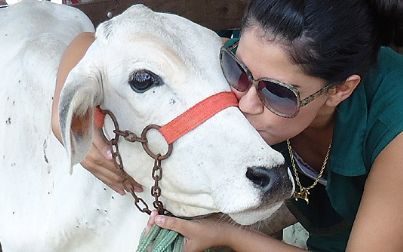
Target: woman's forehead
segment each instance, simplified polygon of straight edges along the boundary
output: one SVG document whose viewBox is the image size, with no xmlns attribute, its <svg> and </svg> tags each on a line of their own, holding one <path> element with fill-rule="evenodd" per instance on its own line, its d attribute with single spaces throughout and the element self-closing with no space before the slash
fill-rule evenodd
<svg viewBox="0 0 403 252">
<path fill-rule="evenodd" d="M 292 63 L 286 50 L 277 43 L 263 40 L 250 33 L 245 33 L 240 39 L 237 51 L 237 56 L 249 69 L 253 74 L 255 79 L 262 77 L 269 77 L 280 80 L 284 82 L 291 82 L 290 77 L 297 74 L 301 74 L 302 72 L 298 66 Z"/>
<path fill-rule="evenodd" d="M 272 41 L 264 38 L 259 30 L 250 28 L 243 32 L 239 42 L 236 54 L 240 61 L 246 65 L 255 79 L 263 78 L 265 77 L 278 80 L 285 83 L 292 84 L 296 86 L 301 86 L 303 90 L 308 85 L 305 83 L 310 83 L 308 87 L 317 83 L 318 87 L 324 82 L 319 78 L 308 75 L 304 73 L 300 66 L 299 66 L 292 61 L 285 46 L 281 43 L 274 40 Z"/>
</svg>

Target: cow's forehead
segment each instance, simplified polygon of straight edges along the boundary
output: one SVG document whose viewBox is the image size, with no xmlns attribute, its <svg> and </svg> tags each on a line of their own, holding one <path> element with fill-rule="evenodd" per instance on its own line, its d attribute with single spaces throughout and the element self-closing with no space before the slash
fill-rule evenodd
<svg viewBox="0 0 403 252">
<path fill-rule="evenodd" d="M 183 51 L 187 48 L 192 48 L 193 53 L 199 51 L 210 50 L 217 47 L 217 42 L 220 44 L 218 37 L 215 33 L 191 21 L 173 14 L 154 12 L 143 5 L 134 5 L 124 12 L 123 14 L 101 24 L 97 29 L 96 35 L 97 39 L 105 40 L 108 44 L 117 42 L 118 43 L 132 42 L 136 37 L 148 37 L 157 38 L 160 42 L 170 46 L 176 51 Z"/>
<path fill-rule="evenodd" d="M 220 90 L 228 85 L 220 74 L 219 52 L 222 42 L 218 35 L 214 32 L 177 15 L 154 12 L 142 5 L 135 5 L 121 15 L 101 24 L 97 29 L 96 36 L 96 42 L 103 52 L 92 59 L 99 58 L 100 54 L 104 59 L 99 62 L 107 62 L 103 65 L 103 69 L 113 69 L 107 73 L 117 77 L 114 79 L 127 78 L 127 74 L 141 68 L 147 69 L 170 80 L 166 83 L 182 83 L 186 75 L 199 80 L 203 79 L 215 83 L 213 90 L 220 86 Z M 115 71 L 116 67 L 122 71 Z"/>
</svg>

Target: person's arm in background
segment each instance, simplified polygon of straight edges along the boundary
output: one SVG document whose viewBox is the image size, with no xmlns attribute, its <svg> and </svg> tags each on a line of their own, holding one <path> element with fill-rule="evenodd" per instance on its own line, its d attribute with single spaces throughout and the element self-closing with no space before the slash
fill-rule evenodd
<svg viewBox="0 0 403 252">
<path fill-rule="evenodd" d="M 114 165 L 109 145 L 105 141 L 102 136 L 102 129 L 94 130 L 94 139 L 91 147 L 85 158 L 81 163 L 83 166 L 95 176 L 111 188 L 122 195 L 124 195 L 125 191 L 122 183 L 125 178 L 123 172 Z M 86 32 L 78 35 L 70 44 L 65 51 L 61 59 L 57 75 L 56 85 L 52 107 L 52 130 L 57 139 L 62 143 L 62 139 L 59 121 L 59 104 L 60 94 L 66 79 L 69 73 L 78 63 L 82 59 L 90 45 L 94 42 L 95 38 L 93 33 Z M 142 191 L 142 187 L 133 180 L 131 183 L 135 191 L 139 192 Z"/>
<path fill-rule="evenodd" d="M 403 194 L 403 158 L 402 154 L 403 146 L 403 131 L 391 141 L 380 153 L 376 158 L 366 181 L 364 191 L 356 218 L 350 236 L 346 251 L 383 251 L 398 252 L 403 251 L 403 219 L 402 215 L 403 211 L 403 202 L 401 198 Z"/>
</svg>

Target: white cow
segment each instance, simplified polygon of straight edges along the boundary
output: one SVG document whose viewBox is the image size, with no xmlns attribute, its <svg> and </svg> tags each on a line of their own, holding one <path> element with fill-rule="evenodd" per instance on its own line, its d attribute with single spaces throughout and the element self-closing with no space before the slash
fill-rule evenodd
<svg viewBox="0 0 403 252">
<path fill-rule="evenodd" d="M 98 104 L 114 113 L 122 129 L 128 129 L 138 134 L 148 124 L 164 125 L 198 102 L 216 93 L 230 90 L 221 72 L 218 57 L 221 41 L 215 33 L 176 15 L 156 13 L 141 5 L 133 6 L 119 16 L 100 25 L 96 32 L 96 40 L 91 46 L 85 56 L 69 75 L 62 93 L 60 116 L 67 152 L 52 135 L 50 119 L 52 97 L 59 60 L 68 43 L 80 32 L 93 31 L 93 26 L 86 16 L 74 8 L 44 2 L 25 1 L 0 10 L 0 113 L 2 120 L 0 127 L 1 144 L 0 149 L 0 239 L 4 252 L 89 251 L 134 251 L 148 216 L 137 210 L 130 195 L 120 196 L 109 189 L 77 163 L 84 157 L 92 137 L 92 108 Z M 240 224 L 251 224 L 269 216 L 276 210 L 284 199 L 290 196 L 294 188 L 288 169 L 283 166 L 284 158 L 268 146 L 235 106 L 223 110 L 173 143 L 173 154 L 162 162 L 163 174 L 161 182 L 162 196 L 161 200 L 169 211 L 178 216 L 190 217 L 219 212 L 225 213 Z M 139 194 L 150 206 L 152 201 L 149 190 L 153 183 L 151 176 L 153 161 L 143 150 L 140 143 L 130 143 L 121 138 L 119 145 L 126 171 L 145 187 L 144 193 Z M 166 142 L 156 130 L 148 134 L 150 145 L 155 152 L 166 152 Z M 89 126 L 82 128 L 70 127 L 71 121 L 83 120 Z M 147 87 L 139 80 L 139 76 L 153 78 Z M 112 124 L 107 120 L 105 132 L 113 132 Z M 68 174 L 70 164 L 74 165 L 72 174 Z"/>
</svg>

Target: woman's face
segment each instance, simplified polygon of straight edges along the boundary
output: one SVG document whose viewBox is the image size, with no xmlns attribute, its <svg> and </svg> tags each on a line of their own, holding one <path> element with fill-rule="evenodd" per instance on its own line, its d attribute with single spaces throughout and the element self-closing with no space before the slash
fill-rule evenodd
<svg viewBox="0 0 403 252">
<path fill-rule="evenodd" d="M 244 31 L 240 40 L 236 54 L 239 60 L 244 63 L 253 75 L 254 79 L 267 78 L 278 80 L 285 83 L 294 85 L 300 91 L 300 98 L 303 99 L 319 90 L 326 84 L 324 80 L 304 74 L 298 66 L 292 63 L 283 47 L 277 43 L 265 40 L 261 32 L 258 28 L 250 28 Z M 313 126 L 318 119 L 326 114 L 325 104 L 327 97 L 326 93 L 320 96 L 306 106 L 300 108 L 299 113 L 293 118 L 284 118 L 277 115 L 266 108 L 257 96 L 256 89 L 253 85 L 250 89 L 244 92 L 240 92 L 233 89 L 239 100 L 239 107 L 249 121 L 258 131 L 268 144 L 275 144 L 284 141 L 297 135 L 311 125 Z"/>
</svg>

